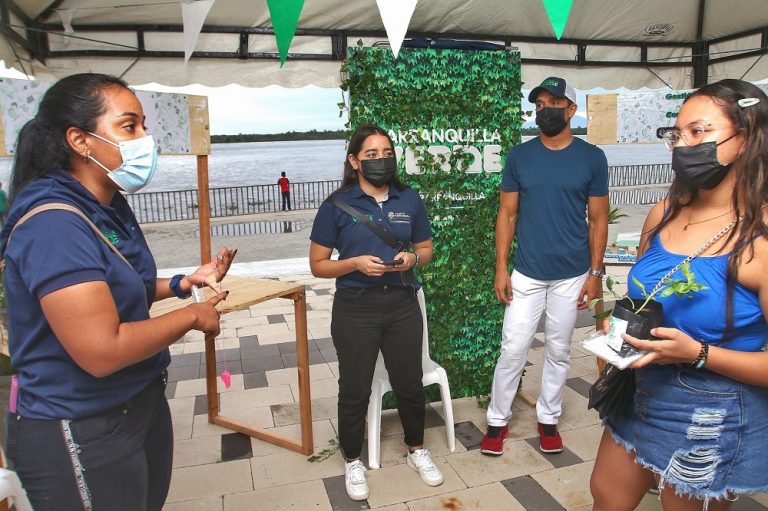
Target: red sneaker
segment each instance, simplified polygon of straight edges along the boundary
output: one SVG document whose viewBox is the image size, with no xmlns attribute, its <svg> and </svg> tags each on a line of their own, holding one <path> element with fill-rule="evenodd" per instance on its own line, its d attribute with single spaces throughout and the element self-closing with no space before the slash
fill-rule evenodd
<svg viewBox="0 0 768 511">
<path fill-rule="evenodd" d="M 562 452 L 564 449 L 561 437 L 557 429 L 557 425 L 551 425 L 538 423 L 538 431 L 540 438 L 540 449 L 542 453 L 553 454 Z"/>
<path fill-rule="evenodd" d="M 508 426 L 499 427 L 493 426 L 488 426 L 487 432 L 484 436 L 480 444 L 480 452 L 487 455 L 494 456 L 498 456 L 502 455 L 504 451 L 503 444 L 509 437 Z"/>
</svg>

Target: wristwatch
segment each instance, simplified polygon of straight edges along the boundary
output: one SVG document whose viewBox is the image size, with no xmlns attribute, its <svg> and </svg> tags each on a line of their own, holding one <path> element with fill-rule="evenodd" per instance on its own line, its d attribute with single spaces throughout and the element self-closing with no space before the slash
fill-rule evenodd
<svg viewBox="0 0 768 511">
<path fill-rule="evenodd" d="M 414 267 L 418 266 L 420 262 L 420 255 L 416 252 L 414 252 L 415 258 L 416 256 L 416 261 L 414 265 Z"/>
<path fill-rule="evenodd" d="M 605 275 L 605 274 L 602 270 L 598 269 L 594 269 L 590 268 L 588 272 L 589 276 L 595 276 L 600 279 L 602 279 Z"/>
</svg>

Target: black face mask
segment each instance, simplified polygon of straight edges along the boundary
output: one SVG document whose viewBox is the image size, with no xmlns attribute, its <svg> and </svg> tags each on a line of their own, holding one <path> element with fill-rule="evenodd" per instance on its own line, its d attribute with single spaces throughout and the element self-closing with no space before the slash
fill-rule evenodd
<svg viewBox="0 0 768 511">
<path fill-rule="evenodd" d="M 536 117 L 535 122 L 540 128 L 542 133 L 547 136 L 550 137 L 556 136 L 564 130 L 567 124 L 564 114 L 565 108 L 545 107 L 536 112 Z"/>
<path fill-rule="evenodd" d="M 369 183 L 375 187 L 381 187 L 390 183 L 396 172 L 397 163 L 395 157 L 360 160 L 362 174 Z"/>
<path fill-rule="evenodd" d="M 671 165 L 676 175 L 685 186 L 692 190 L 700 189 L 712 189 L 722 182 L 732 167 L 732 163 L 727 165 L 721 165 L 717 159 L 717 146 L 732 139 L 734 135 L 719 143 L 713 141 L 701 143 L 695 146 L 679 146 L 673 148 Z"/>
</svg>

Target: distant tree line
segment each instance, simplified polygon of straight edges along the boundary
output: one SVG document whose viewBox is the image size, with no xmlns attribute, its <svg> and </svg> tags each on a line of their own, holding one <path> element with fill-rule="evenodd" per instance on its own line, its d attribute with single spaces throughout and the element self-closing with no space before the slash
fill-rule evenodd
<svg viewBox="0 0 768 511">
<path fill-rule="evenodd" d="M 345 139 L 347 135 L 346 131 L 342 130 L 327 130 L 323 131 L 312 130 L 305 132 L 298 132 L 294 131 L 272 134 L 248 134 L 226 135 L 211 135 L 211 143 L 232 143 L 255 142 L 283 141 L 306 140 L 332 140 Z M 540 132 L 538 127 L 522 128 L 522 136 L 538 136 Z M 575 127 L 570 130 L 575 135 L 587 135 L 587 127 Z"/>
<path fill-rule="evenodd" d="M 305 132 L 300 132 L 292 131 L 283 133 L 269 134 L 248 134 L 226 135 L 211 135 L 211 143 L 231 143 L 254 142 L 283 141 L 306 140 L 325 140 L 344 139 L 347 133 L 343 130 L 329 130 L 323 131 L 312 130 Z"/>
<path fill-rule="evenodd" d="M 522 130 L 522 136 L 539 136 L 540 132 L 539 128 L 537 126 L 528 128 L 524 127 Z M 587 135 L 587 127 L 572 127 L 570 132 L 574 135 Z"/>
</svg>

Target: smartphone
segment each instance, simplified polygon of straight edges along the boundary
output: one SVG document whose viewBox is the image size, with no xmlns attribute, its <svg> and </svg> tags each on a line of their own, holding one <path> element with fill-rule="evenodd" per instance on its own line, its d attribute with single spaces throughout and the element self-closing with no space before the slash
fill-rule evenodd
<svg viewBox="0 0 768 511">
<path fill-rule="evenodd" d="M 400 259 L 382 261 L 381 264 L 389 266 L 395 266 L 403 263 L 405 261 L 401 258 L 398 258 Z"/>
</svg>

